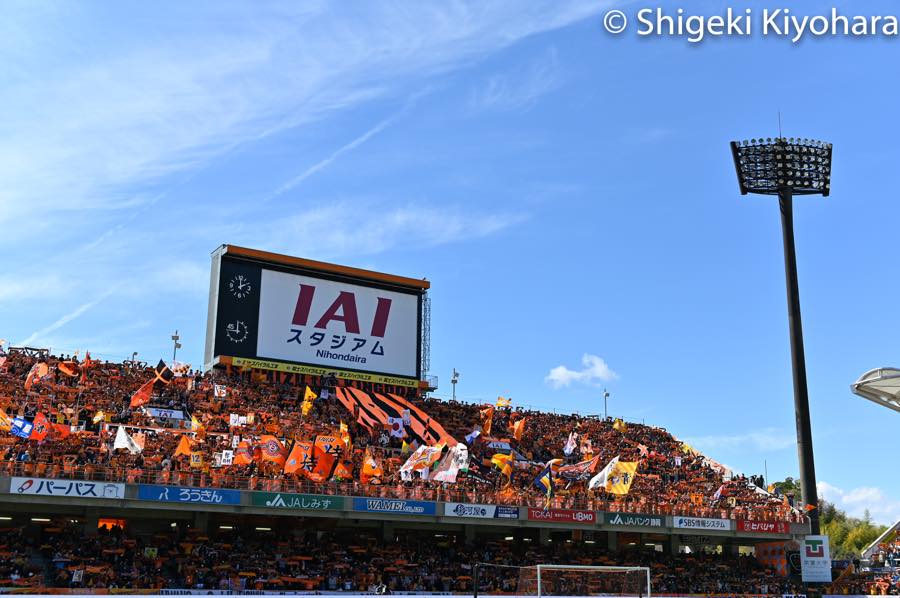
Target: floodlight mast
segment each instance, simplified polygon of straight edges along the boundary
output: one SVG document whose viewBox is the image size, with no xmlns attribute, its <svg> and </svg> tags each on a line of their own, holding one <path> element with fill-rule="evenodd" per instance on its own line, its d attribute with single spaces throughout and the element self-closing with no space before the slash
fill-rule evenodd
<svg viewBox="0 0 900 598">
<path fill-rule="evenodd" d="M 802 328 L 794 237 L 792 203 L 794 195 L 821 195 L 826 198 L 830 193 L 832 144 L 807 139 L 778 137 L 730 143 L 741 193 L 745 194 L 778 195 L 782 225 L 795 409 L 802 504 L 817 507 L 809 512 L 811 534 L 816 535 L 820 533 L 818 506 Z"/>
</svg>

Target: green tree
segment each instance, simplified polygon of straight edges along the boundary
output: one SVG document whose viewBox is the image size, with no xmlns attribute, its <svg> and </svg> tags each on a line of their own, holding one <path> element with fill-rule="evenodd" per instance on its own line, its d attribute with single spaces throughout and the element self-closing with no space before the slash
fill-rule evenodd
<svg viewBox="0 0 900 598">
<path fill-rule="evenodd" d="M 828 535 L 833 558 L 850 558 L 859 557 L 861 552 L 884 532 L 885 526 L 873 524 L 869 511 L 865 511 L 863 519 L 852 517 L 828 501 L 820 499 L 818 506 L 821 530 L 823 534 Z M 795 498 L 794 504 L 801 508 L 801 493 L 799 480 L 788 476 L 784 481 L 774 483 L 774 489 L 777 494 L 785 495 L 793 494 Z"/>
</svg>

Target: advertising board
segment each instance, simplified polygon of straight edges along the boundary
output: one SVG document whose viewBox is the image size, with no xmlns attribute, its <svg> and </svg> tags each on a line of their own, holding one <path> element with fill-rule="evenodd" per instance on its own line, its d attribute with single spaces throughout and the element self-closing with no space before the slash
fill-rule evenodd
<svg viewBox="0 0 900 598">
<path fill-rule="evenodd" d="M 422 308 L 427 282 L 240 248 L 225 245 L 213 254 L 205 359 L 205 367 L 210 367 L 215 358 L 224 356 L 258 363 L 260 368 L 289 371 L 278 364 L 290 364 L 332 371 L 364 372 L 402 378 L 401 382 L 417 381 L 421 373 L 421 336 Z"/>
<path fill-rule="evenodd" d="M 495 505 L 487 505 L 464 503 L 444 503 L 444 516 L 453 517 L 475 518 L 488 519 L 519 519 L 519 508 L 515 506 Z"/>
<path fill-rule="evenodd" d="M 758 533 L 790 534 L 790 524 L 786 522 L 753 521 L 740 520 L 736 522 L 736 529 L 743 532 Z"/>
<path fill-rule="evenodd" d="M 528 519 L 532 521 L 538 521 L 560 523 L 593 524 L 596 522 L 596 514 L 594 511 L 561 509 L 550 509 L 528 508 Z"/>
<path fill-rule="evenodd" d="M 725 531 L 731 530 L 731 521 L 726 519 L 703 518 L 679 516 L 673 516 L 673 527 L 684 529 L 712 530 Z"/>
<path fill-rule="evenodd" d="M 24 477 L 13 477 L 10 481 L 9 493 L 16 494 L 86 498 L 125 499 L 125 484 L 120 484 L 95 481 L 78 481 L 58 479 L 51 480 L 38 478 Z"/>
<path fill-rule="evenodd" d="M 240 505 L 240 492 L 235 490 L 169 486 L 139 485 L 138 490 L 138 499 L 166 502 L 193 503 L 205 504 Z"/>
<path fill-rule="evenodd" d="M 635 527 L 656 527 L 661 528 L 665 526 L 665 517 L 660 515 L 654 515 L 634 513 L 605 513 L 603 516 L 605 524 L 612 526 Z"/>
<path fill-rule="evenodd" d="M 345 498 L 341 497 L 290 493 L 254 492 L 251 495 L 251 505 L 271 508 L 295 510 L 343 510 Z"/>
<path fill-rule="evenodd" d="M 436 515 L 436 503 L 423 501 L 374 498 L 353 498 L 353 510 L 358 511 L 390 513 L 405 515 Z"/>
</svg>

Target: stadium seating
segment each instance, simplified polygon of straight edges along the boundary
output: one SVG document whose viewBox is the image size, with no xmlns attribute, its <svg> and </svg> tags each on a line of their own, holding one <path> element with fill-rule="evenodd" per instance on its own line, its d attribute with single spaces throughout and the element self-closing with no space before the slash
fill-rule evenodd
<svg viewBox="0 0 900 598">
<path fill-rule="evenodd" d="M 154 368 L 65 357 L 45 357 L 46 367 L 36 367 L 37 357 L 11 352 L 0 371 L 0 402 L 7 431 L 14 417 L 29 422 L 46 421 L 49 429 L 41 441 L 0 431 L 0 474 L 235 488 L 509 504 L 664 514 L 676 514 L 767 521 L 804 521 L 803 513 L 741 477 L 731 479 L 718 464 L 681 442 L 663 428 L 640 424 L 491 406 L 489 430 L 484 406 L 426 398 L 409 398 L 337 384 L 325 398 L 315 398 L 304 416 L 304 397 L 323 394 L 315 381 L 278 378 L 257 372 L 216 370 L 205 375 L 192 372 L 164 381 Z M 340 456 L 347 470 L 323 480 L 299 472 L 284 473 L 284 455 L 270 460 L 259 449 L 263 435 L 283 440 L 285 454 L 294 440 L 312 440 L 319 434 L 338 434 L 344 422 L 353 447 Z M 557 480 L 551 498 L 533 483 L 546 462 L 556 458 L 569 465 L 594 455 L 601 467 L 614 457 L 639 463 L 632 487 L 625 496 L 587 488 L 586 480 Z M 453 484 L 423 480 L 401 481 L 396 473 L 407 457 L 404 447 L 415 442 L 453 444 L 471 435 L 477 425 L 483 434 L 469 443 L 470 468 Z M 370 398 L 391 414 L 407 406 L 413 413 L 404 438 L 398 438 L 365 413 Z M 221 464 L 221 454 L 237 447 L 240 440 L 256 452 L 247 464 Z M 138 454 L 112 445 L 120 424 L 144 447 Z M 367 453 L 379 461 L 384 473 L 364 484 L 359 475 Z M 510 476 L 491 466 L 490 458 L 499 451 L 517 455 Z M 143 403 L 132 408 L 132 396 L 157 377 Z M 574 432 L 580 441 L 574 451 L 563 451 Z M 525 418 L 517 440 L 512 424 Z M 349 397 L 358 397 L 364 406 L 353 406 Z M 190 449 L 178 451 L 187 436 Z"/>
<path fill-rule="evenodd" d="M 800 588 L 748 557 L 716 554 L 672 555 L 636 550 L 611 553 L 595 545 L 564 543 L 544 545 L 493 539 L 462 548 L 449 538 L 410 532 L 388 541 L 364 532 L 295 530 L 291 532 L 229 529 L 220 529 L 204 533 L 191 529 L 132 535 L 117 527 L 101 529 L 97 535 L 86 537 L 80 527 L 53 521 L 36 531 L 31 568 L 11 566 L 19 577 L 29 576 L 31 585 L 49 588 L 118 588 L 122 589 L 191 588 L 222 590 L 245 590 L 370 591 L 384 584 L 391 592 L 470 592 L 473 585 L 473 564 L 481 561 L 479 584 L 482 594 L 515 593 L 520 571 L 511 567 L 546 562 L 568 564 L 637 565 L 651 567 L 653 592 L 685 594 L 796 594 Z"/>
</svg>

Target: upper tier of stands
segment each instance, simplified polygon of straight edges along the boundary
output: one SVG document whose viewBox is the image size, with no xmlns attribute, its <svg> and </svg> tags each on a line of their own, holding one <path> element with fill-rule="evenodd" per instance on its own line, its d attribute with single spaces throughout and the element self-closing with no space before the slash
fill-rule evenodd
<svg viewBox="0 0 900 598">
<path fill-rule="evenodd" d="M 320 396 L 319 380 L 267 378 L 262 372 L 217 370 L 203 375 L 191 372 L 167 384 L 156 383 L 148 404 L 132 409 L 130 397 L 156 375 L 153 368 L 123 363 L 92 362 L 10 353 L 0 369 L 0 406 L 11 420 L 18 416 L 32 422 L 42 414 L 53 426 L 40 442 L 0 431 L 0 474 L 81 478 L 324 493 L 594 509 L 774 521 L 803 521 L 805 517 L 782 497 L 771 495 L 743 476 L 731 479 L 720 465 L 681 442 L 663 428 L 630 422 L 623 425 L 597 418 L 495 407 L 490 429 L 468 443 L 470 466 L 453 484 L 422 480 L 402 481 L 397 470 L 405 462 L 404 443 L 456 445 L 480 425 L 485 428 L 485 406 L 366 390 L 329 380 L 328 398 L 317 398 L 304 416 L 302 404 L 309 385 Z M 313 481 L 301 472 L 285 473 L 283 463 L 266 459 L 258 449 L 251 463 L 217 466 L 217 455 L 236 446 L 235 435 L 253 447 L 266 435 L 279 439 L 287 452 L 295 441 L 313 441 L 318 434 L 340 435 L 339 424 L 346 423 L 352 447 L 341 455 L 346 470 L 324 481 Z M 639 463 L 632 487 L 624 496 L 588 489 L 586 480 L 557 479 L 551 500 L 533 483 L 549 460 L 562 459 L 561 464 L 581 462 L 592 453 L 601 468 L 614 457 Z M 111 448 L 120 423 L 144 446 L 140 453 Z M 382 421 L 408 408 L 407 438 L 393 437 Z M 362 484 L 360 474 L 367 451 L 381 466 L 384 473 Z M 489 464 L 492 455 L 512 452 L 516 457 L 510 477 Z M 26 388 L 26 380 L 40 358 L 47 364 L 47 375 Z M 185 418 L 153 416 L 152 406 L 183 412 Z M 573 432 L 578 435 L 577 448 L 566 456 L 563 448 Z M 510 424 L 525 417 L 520 440 L 515 438 Z M 190 437 L 190 452 L 175 454 L 184 435 Z"/>
</svg>

